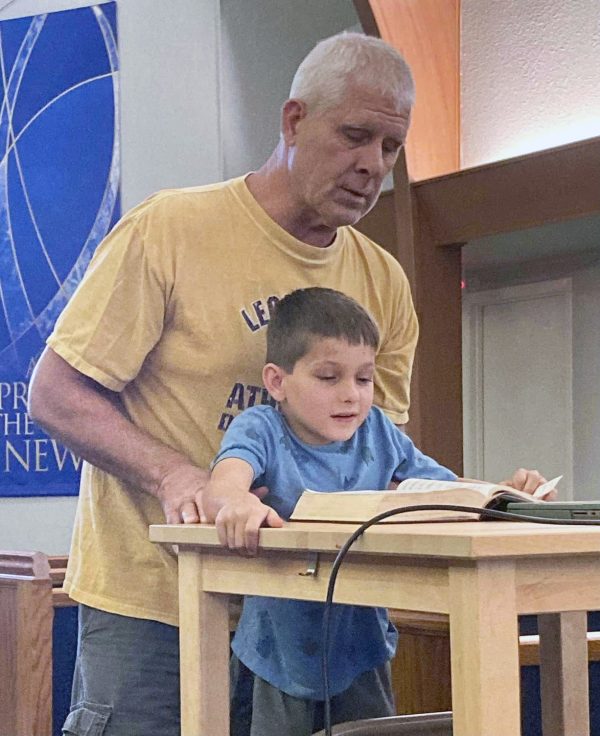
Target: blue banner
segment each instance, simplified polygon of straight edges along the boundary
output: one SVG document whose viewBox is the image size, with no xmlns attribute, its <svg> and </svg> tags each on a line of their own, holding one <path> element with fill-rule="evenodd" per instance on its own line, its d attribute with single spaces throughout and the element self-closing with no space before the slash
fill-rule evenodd
<svg viewBox="0 0 600 736">
<path fill-rule="evenodd" d="M 0 496 L 75 495 L 78 491 L 79 458 L 34 427 L 25 408 L 30 375 L 56 319 L 77 286 L 96 247 L 119 217 L 119 95 L 116 2 L 90 7 L 0 22 L 0 58 L 3 99 L 0 114 L 0 305 Z"/>
</svg>

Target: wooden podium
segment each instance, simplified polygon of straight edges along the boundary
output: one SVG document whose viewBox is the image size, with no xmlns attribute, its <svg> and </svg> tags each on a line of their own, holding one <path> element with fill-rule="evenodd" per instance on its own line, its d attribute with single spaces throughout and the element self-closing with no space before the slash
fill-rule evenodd
<svg viewBox="0 0 600 736">
<path fill-rule="evenodd" d="M 517 736 L 521 735 L 517 614 L 539 614 L 543 723 L 545 736 L 589 736 L 586 611 L 600 609 L 600 527 L 580 527 L 504 522 L 385 524 L 369 529 L 356 543 L 340 569 L 334 600 L 338 602 L 449 614 L 450 627 L 454 736 Z M 149 528 L 152 542 L 179 545 L 180 652 L 181 656 L 182 736 L 229 736 L 228 661 L 229 653 L 228 594 L 249 594 L 324 601 L 333 557 L 356 526 L 328 523 L 287 523 L 283 529 L 261 529 L 259 555 L 246 559 L 220 547 L 213 525 L 155 525 Z"/>
</svg>

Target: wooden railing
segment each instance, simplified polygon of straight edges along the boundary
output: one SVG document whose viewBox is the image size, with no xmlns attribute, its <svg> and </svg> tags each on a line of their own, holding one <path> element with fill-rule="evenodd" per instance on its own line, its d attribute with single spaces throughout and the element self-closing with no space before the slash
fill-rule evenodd
<svg viewBox="0 0 600 736">
<path fill-rule="evenodd" d="M 62 590 L 67 557 L 49 557 L 39 552 L 0 552 L 0 736 L 52 736 L 52 632 L 54 608 L 60 606 L 75 605 Z"/>
</svg>

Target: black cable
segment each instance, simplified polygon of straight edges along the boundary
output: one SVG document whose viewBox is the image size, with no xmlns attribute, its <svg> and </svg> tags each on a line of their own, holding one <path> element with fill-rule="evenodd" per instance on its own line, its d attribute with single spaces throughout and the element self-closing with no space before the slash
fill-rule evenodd
<svg viewBox="0 0 600 736">
<path fill-rule="evenodd" d="M 380 513 L 362 524 L 356 529 L 340 549 L 333 563 L 329 578 L 322 624 L 322 642 L 321 665 L 323 683 L 324 705 L 324 720 L 325 736 L 332 736 L 331 715 L 331 702 L 329 687 L 329 640 L 330 616 L 335 585 L 340 567 L 351 546 L 370 527 L 391 516 L 409 512 L 438 510 L 464 512 L 476 514 L 483 518 L 487 517 L 492 519 L 509 520 L 556 525 L 600 526 L 600 520 L 543 518 L 523 515 L 514 513 L 476 507 L 445 504 L 424 504 L 396 508 Z M 464 521 L 464 519 L 450 519 L 443 522 L 453 522 Z M 412 523 L 408 520 L 396 523 Z"/>
</svg>

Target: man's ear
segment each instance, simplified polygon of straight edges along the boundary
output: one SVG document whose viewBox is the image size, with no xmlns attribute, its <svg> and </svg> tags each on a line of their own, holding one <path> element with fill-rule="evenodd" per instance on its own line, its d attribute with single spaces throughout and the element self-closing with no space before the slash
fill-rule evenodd
<svg viewBox="0 0 600 736">
<path fill-rule="evenodd" d="M 307 109 L 306 105 L 303 101 L 291 98 L 287 100 L 282 107 L 281 118 L 281 131 L 283 139 L 287 145 L 293 145 L 296 140 L 298 123 L 306 117 Z"/>
<path fill-rule="evenodd" d="M 285 399 L 285 392 L 283 384 L 286 373 L 284 369 L 273 363 L 268 363 L 264 366 L 262 374 L 263 382 L 269 393 L 278 403 Z"/>
</svg>

